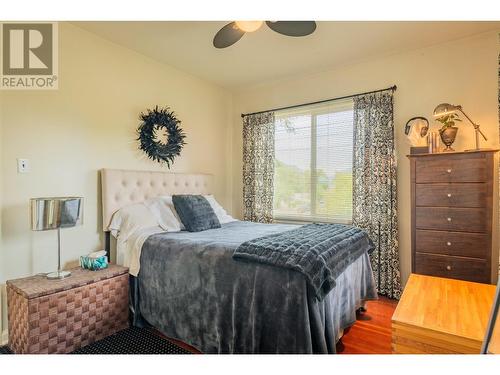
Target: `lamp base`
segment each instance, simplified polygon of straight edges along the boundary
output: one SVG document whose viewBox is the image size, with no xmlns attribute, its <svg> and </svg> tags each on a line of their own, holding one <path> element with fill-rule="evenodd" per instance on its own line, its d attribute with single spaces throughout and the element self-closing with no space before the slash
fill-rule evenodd
<svg viewBox="0 0 500 375">
<path fill-rule="evenodd" d="M 47 279 L 62 279 L 70 276 L 72 272 L 68 271 L 55 271 L 57 272 L 53 272 L 46 275 Z"/>
</svg>

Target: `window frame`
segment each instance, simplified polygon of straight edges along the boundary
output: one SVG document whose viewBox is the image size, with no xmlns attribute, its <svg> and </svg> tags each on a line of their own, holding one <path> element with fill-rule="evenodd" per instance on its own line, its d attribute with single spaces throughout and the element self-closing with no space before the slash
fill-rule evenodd
<svg viewBox="0 0 500 375">
<path fill-rule="evenodd" d="M 280 215 L 275 215 L 275 211 L 273 206 L 273 221 L 278 223 L 305 224 L 314 222 L 346 224 L 352 224 L 352 213 L 350 219 L 346 220 L 342 220 L 337 218 L 332 218 L 322 215 L 318 215 L 316 210 L 317 202 L 317 168 L 317 116 L 346 111 L 349 107 L 353 111 L 353 99 L 342 100 L 339 104 L 339 110 L 332 112 L 331 105 L 328 107 L 323 106 L 315 108 L 308 109 L 309 106 L 299 107 L 298 109 L 289 111 L 283 110 L 281 116 L 279 112 L 275 113 L 275 120 L 281 118 L 297 116 L 302 114 L 306 115 L 310 114 L 311 118 L 311 123 L 310 127 L 311 131 L 310 160 L 310 182 L 311 186 L 310 201 L 310 216 Z"/>
</svg>

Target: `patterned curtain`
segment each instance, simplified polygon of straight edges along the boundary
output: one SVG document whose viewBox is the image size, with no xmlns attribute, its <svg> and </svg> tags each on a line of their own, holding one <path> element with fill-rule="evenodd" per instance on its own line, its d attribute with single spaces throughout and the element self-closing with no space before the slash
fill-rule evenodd
<svg viewBox="0 0 500 375">
<path fill-rule="evenodd" d="M 245 116 L 243 120 L 243 190 L 244 212 L 244 220 L 267 223 L 272 222 L 273 204 L 274 155 L 274 135 L 275 131 L 274 122 L 274 112 L 267 112 L 258 114 Z"/>
<path fill-rule="evenodd" d="M 398 241 L 397 207 L 396 184 L 396 168 L 393 115 L 393 99 L 392 90 L 358 96 L 354 98 L 354 144 L 353 167 L 353 224 L 367 231 L 376 248 L 370 257 L 379 293 L 398 300 L 401 292 Z"/>
</svg>

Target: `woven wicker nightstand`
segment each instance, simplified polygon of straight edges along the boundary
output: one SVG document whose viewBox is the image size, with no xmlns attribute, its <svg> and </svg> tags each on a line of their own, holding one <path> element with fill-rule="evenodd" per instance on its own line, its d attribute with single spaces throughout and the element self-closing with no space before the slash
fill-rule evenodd
<svg viewBox="0 0 500 375">
<path fill-rule="evenodd" d="M 44 353 L 67 353 L 128 327 L 128 268 L 111 264 L 106 270 L 90 271 L 79 268 L 71 270 L 73 276 L 60 280 L 49 280 L 42 275 L 7 281 L 8 314 L 9 328 L 9 345 L 12 351 L 25 354 Z"/>
</svg>

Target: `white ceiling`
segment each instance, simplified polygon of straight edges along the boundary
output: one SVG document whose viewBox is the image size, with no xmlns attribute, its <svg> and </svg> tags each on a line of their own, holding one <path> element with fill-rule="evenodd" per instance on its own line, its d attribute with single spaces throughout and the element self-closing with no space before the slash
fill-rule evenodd
<svg viewBox="0 0 500 375">
<path fill-rule="evenodd" d="M 182 70 L 230 89 L 235 89 L 265 81 L 285 78 L 289 76 L 331 69 L 337 66 L 356 62 L 376 57 L 420 48 L 492 30 L 500 30 L 500 22 L 319 22 L 316 31 L 311 35 L 301 38 L 287 37 L 274 32 L 265 25 L 256 32 L 247 34 L 235 44 L 225 49 L 215 49 L 212 44 L 213 35 L 228 22 L 177 22 L 168 21 L 164 22 L 73 22 L 78 26 L 111 41 Z"/>
</svg>

